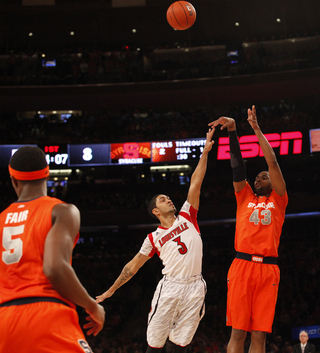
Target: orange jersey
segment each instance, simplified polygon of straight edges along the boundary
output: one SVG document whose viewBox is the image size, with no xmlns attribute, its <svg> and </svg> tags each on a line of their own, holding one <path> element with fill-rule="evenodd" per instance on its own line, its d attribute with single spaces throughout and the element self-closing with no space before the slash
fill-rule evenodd
<svg viewBox="0 0 320 353">
<path fill-rule="evenodd" d="M 52 210 L 55 205 L 63 202 L 55 198 L 44 196 L 29 201 L 21 202 L 16 202 L 12 204 L 0 214 L 0 249 L 1 253 L 0 264 L 0 304 L 15 299 L 29 297 L 53 297 L 62 300 L 74 308 L 75 306 L 57 293 L 43 272 L 43 262 L 44 246 L 47 234 L 52 226 Z"/>
<path fill-rule="evenodd" d="M 285 210 L 288 203 L 288 198 L 287 193 L 281 197 L 273 190 L 269 197 L 263 196 L 256 196 L 248 183 L 239 193 L 235 192 L 237 203 L 235 246 L 236 251 L 250 254 L 254 254 L 271 257 L 277 257 L 282 227 L 285 217 Z"/>
</svg>

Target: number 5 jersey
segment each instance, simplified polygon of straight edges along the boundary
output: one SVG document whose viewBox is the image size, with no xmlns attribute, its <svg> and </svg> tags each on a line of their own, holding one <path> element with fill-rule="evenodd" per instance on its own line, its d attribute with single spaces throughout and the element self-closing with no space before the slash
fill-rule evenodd
<svg viewBox="0 0 320 353">
<path fill-rule="evenodd" d="M 55 198 L 44 196 L 29 201 L 17 202 L 12 203 L 9 207 L 0 214 L 0 247 L 1 251 L 0 268 L 0 304 L 14 299 L 32 297 L 51 297 L 60 299 L 67 303 L 72 307 L 75 307 L 73 303 L 69 302 L 58 294 L 53 288 L 51 284 L 43 272 L 43 260 L 44 246 L 47 234 L 52 226 L 52 219 L 51 215 L 53 207 L 57 204 L 63 202 Z"/>
</svg>

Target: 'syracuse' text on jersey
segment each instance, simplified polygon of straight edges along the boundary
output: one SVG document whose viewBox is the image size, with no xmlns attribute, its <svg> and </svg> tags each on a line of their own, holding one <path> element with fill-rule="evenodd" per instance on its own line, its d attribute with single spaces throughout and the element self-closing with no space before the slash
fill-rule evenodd
<svg viewBox="0 0 320 353">
<path fill-rule="evenodd" d="M 202 241 L 197 221 L 197 210 L 193 208 L 189 202 L 186 200 L 173 224 L 170 228 L 165 228 L 160 226 L 146 237 L 140 250 L 140 253 L 152 257 L 156 252 L 163 263 L 164 267 L 162 271 L 163 275 L 175 277 L 180 279 L 187 278 L 201 274 L 202 268 Z"/>
<path fill-rule="evenodd" d="M 237 219 L 235 241 L 235 247 L 236 251 L 251 254 L 257 254 L 270 257 L 278 257 L 278 250 L 282 227 L 285 217 L 285 210 L 288 203 L 288 197 L 286 192 L 284 196 L 279 196 L 273 189 L 270 196 L 256 196 L 248 183 L 239 193 L 235 192 L 237 203 Z"/>
</svg>

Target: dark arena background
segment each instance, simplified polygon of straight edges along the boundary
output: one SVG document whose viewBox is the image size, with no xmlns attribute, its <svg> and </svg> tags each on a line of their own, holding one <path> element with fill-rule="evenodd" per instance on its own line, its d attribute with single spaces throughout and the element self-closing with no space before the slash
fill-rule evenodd
<svg viewBox="0 0 320 353">
<path fill-rule="evenodd" d="M 0 0 L 0 211 L 16 200 L 6 167 L 13 150 L 25 144 L 37 145 L 45 151 L 51 172 L 48 194 L 75 205 L 81 210 L 82 223 L 79 242 L 74 250 L 73 263 L 77 275 L 93 297 L 102 293 L 112 284 L 124 266 L 139 250 L 145 236 L 157 226 L 146 210 L 147 201 L 156 193 L 168 193 L 178 209 L 186 199 L 190 178 L 199 157 L 209 122 L 223 115 L 232 117 L 236 120 L 249 183 L 253 181 L 257 173 L 267 168 L 247 120 L 247 109 L 255 105 L 260 126 L 274 148 L 287 185 L 289 200 L 279 251 L 281 278 L 273 332 L 267 336 L 266 352 L 291 353 L 301 328 L 308 330 L 310 340 L 320 352 L 320 261 L 319 200 L 320 144 L 320 0 L 192 0 L 198 15 L 195 24 L 186 31 L 174 31 L 166 21 L 166 11 L 172 1 L 164 0 Z M 189 348 L 189 353 L 225 353 L 230 332 L 225 323 L 227 271 L 234 256 L 235 200 L 225 132 L 217 130 L 214 136 L 215 144 L 209 156 L 208 168 L 202 188 L 198 218 L 204 245 L 203 275 L 207 283 L 206 313 Z M 102 304 L 107 312 L 104 330 L 96 338 L 86 337 L 95 353 L 144 353 L 146 346 L 146 323 L 153 291 L 161 275 L 161 261 L 155 256 L 132 279 Z M 85 313 L 79 309 L 80 322 L 84 323 Z M 165 351 L 169 353 L 171 348 L 169 343 Z M 249 334 L 245 349 L 251 341 Z"/>
</svg>

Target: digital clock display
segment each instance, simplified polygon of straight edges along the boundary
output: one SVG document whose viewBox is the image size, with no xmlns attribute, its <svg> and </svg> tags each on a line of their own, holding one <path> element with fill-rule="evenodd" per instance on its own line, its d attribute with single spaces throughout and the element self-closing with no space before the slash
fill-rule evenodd
<svg viewBox="0 0 320 353">
<path fill-rule="evenodd" d="M 62 144 L 64 145 L 39 145 L 39 149 L 40 147 L 45 153 L 47 162 L 50 168 L 53 169 L 56 167 L 59 168 L 66 166 L 68 166 L 68 160 L 69 158 L 66 144 Z"/>
</svg>

